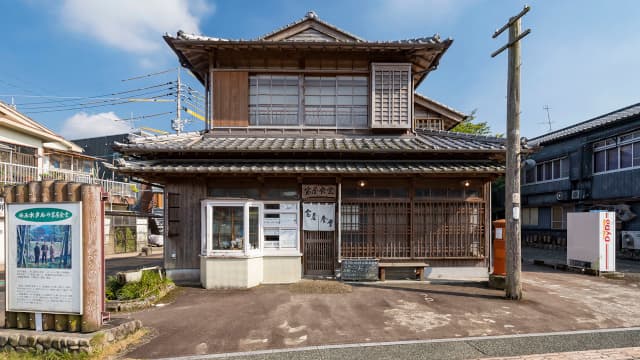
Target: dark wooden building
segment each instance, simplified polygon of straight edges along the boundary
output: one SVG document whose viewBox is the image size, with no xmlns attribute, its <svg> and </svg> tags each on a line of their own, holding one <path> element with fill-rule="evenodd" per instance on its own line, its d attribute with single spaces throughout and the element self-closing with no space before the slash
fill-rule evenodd
<svg viewBox="0 0 640 360">
<path fill-rule="evenodd" d="M 595 210 L 617 211 L 618 249 L 636 256 L 640 255 L 640 220 L 637 216 L 640 212 L 640 120 L 640 104 L 635 104 L 529 140 L 529 145 L 538 150 L 529 157 L 536 161 L 536 166 L 524 172 L 522 184 L 523 208 L 522 220 L 523 243 L 536 246 L 565 248 L 566 244 L 566 225 L 567 213 Z"/>
<path fill-rule="evenodd" d="M 255 40 L 231 40 L 183 34 L 164 38 L 181 60 L 204 84 L 207 96 L 207 128 L 201 132 L 133 139 L 129 144 L 117 144 L 117 150 L 128 157 L 118 171 L 165 185 L 166 209 L 165 265 L 171 277 L 197 279 L 206 287 L 248 287 L 263 283 L 295 282 L 303 276 L 335 276 L 346 259 L 378 259 L 382 265 L 428 266 L 427 275 L 434 276 L 459 271 L 486 277 L 490 264 L 490 181 L 504 171 L 505 144 L 501 139 L 460 134 L 446 131 L 464 119 L 464 114 L 413 92 L 433 69 L 452 42 L 435 37 L 370 43 L 318 19 L 312 12 L 301 20 Z"/>
</svg>

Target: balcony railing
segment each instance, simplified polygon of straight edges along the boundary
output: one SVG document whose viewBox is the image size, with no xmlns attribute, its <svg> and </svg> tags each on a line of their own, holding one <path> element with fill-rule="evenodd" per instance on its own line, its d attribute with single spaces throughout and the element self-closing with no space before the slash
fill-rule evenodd
<svg viewBox="0 0 640 360">
<path fill-rule="evenodd" d="M 39 180 L 38 172 L 38 168 L 32 166 L 12 164 L 8 163 L 0 162 L 0 183 L 5 184 L 12 184 L 25 183 L 30 181 Z"/>
<path fill-rule="evenodd" d="M 138 193 L 135 184 L 121 182 L 96 178 L 90 174 L 61 169 L 52 169 L 45 173 L 39 173 L 38 168 L 33 166 L 22 165 L 0 162 L 0 185 L 6 184 L 10 185 L 42 180 L 55 180 L 75 182 L 100 185 L 103 189 L 103 191 L 108 192 L 112 195 L 131 198 L 137 198 Z"/>
</svg>

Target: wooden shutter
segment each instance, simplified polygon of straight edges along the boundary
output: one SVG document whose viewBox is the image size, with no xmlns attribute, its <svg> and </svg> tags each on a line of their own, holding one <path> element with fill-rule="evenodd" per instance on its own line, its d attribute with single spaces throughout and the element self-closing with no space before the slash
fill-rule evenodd
<svg viewBox="0 0 640 360">
<path fill-rule="evenodd" d="M 248 107 L 249 95 L 248 73 L 236 71 L 225 71 L 223 72 L 214 72 L 213 77 L 213 125 L 217 127 L 232 126 L 241 126 L 245 127 L 249 125 Z"/>
<path fill-rule="evenodd" d="M 371 117 L 371 127 L 383 129 L 388 128 L 397 128 L 402 129 L 411 128 L 412 108 L 412 102 L 411 65 L 407 63 L 372 63 L 372 83 L 371 92 L 372 96 Z"/>
</svg>

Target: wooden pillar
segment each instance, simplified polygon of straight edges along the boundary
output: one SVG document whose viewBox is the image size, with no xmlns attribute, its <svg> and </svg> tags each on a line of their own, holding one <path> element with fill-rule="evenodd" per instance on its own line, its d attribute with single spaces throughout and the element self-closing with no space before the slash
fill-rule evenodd
<svg viewBox="0 0 640 360">
<path fill-rule="evenodd" d="M 81 192 L 81 188 L 82 184 L 76 182 L 67 184 L 66 190 L 67 194 L 67 200 L 74 202 L 82 200 Z M 66 326 L 67 330 L 71 332 L 75 332 L 80 331 L 80 323 L 81 315 L 66 315 Z M 83 252 L 87 251 L 83 247 Z M 61 320 L 65 322 L 65 319 Z"/>
<path fill-rule="evenodd" d="M 41 182 L 41 201 L 45 203 L 54 201 L 54 180 L 45 180 Z M 54 314 L 43 313 L 42 318 L 42 329 L 45 331 L 50 331 L 55 329 L 55 318 Z"/>
<path fill-rule="evenodd" d="M 63 181 L 56 181 L 53 186 L 53 194 L 55 202 L 60 202 L 67 201 L 67 187 L 68 183 Z M 68 324 L 68 316 L 63 314 L 53 314 L 53 323 L 55 331 L 66 331 Z M 47 316 L 47 322 L 51 322 L 50 316 Z"/>
<path fill-rule="evenodd" d="M 96 185 L 90 185 L 86 184 L 81 187 L 82 202 L 82 229 L 83 251 L 82 255 L 83 267 L 83 277 L 82 281 L 83 293 L 83 311 L 81 327 L 81 332 L 92 332 L 100 329 L 102 322 L 101 314 L 104 295 L 102 293 L 100 284 L 103 282 L 102 263 L 102 253 L 103 251 L 101 239 L 102 233 L 102 225 L 101 188 Z"/>
<path fill-rule="evenodd" d="M 10 312 L 6 311 L 6 302 L 5 305 L 5 328 L 13 328 L 17 327 L 17 314 L 14 312 Z M 15 186 L 9 186 L 4 188 L 4 192 L 5 204 L 7 204 L 15 202 Z M 5 265 L 5 272 L 6 270 L 6 264 Z M 4 230 L 7 231 L 7 229 Z"/>
</svg>

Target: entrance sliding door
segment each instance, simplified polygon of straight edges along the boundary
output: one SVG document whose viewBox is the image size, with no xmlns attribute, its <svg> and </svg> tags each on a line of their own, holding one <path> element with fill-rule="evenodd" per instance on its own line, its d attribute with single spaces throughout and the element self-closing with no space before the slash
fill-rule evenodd
<svg viewBox="0 0 640 360">
<path fill-rule="evenodd" d="M 335 267 L 336 238 L 335 215 L 335 203 L 303 203 L 302 215 L 303 219 L 304 266 L 304 274 L 311 276 L 330 276 L 334 275 Z"/>
</svg>

